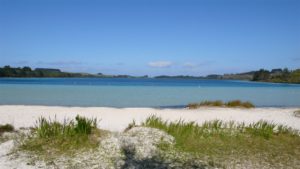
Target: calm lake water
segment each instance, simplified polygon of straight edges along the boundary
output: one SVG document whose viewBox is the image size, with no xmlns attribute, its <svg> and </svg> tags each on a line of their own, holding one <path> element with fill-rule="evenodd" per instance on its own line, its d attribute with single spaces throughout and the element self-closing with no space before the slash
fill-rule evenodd
<svg viewBox="0 0 300 169">
<path fill-rule="evenodd" d="M 194 80 L 172 79 L 126 79 L 120 78 L 116 79 L 102 78 L 0 78 L 0 105 L 40 105 L 63 106 L 95 106 L 118 107 L 180 107 L 192 102 L 199 102 L 205 100 L 221 100 L 226 101 L 236 99 L 253 102 L 256 106 L 263 107 L 273 106 L 280 107 L 300 107 L 300 85 L 267 83 L 240 81 L 220 80 Z"/>
</svg>

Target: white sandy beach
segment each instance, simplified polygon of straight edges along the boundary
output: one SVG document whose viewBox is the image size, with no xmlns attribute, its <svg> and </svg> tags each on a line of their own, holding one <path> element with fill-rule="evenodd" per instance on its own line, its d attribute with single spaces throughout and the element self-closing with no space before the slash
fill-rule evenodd
<svg viewBox="0 0 300 169">
<path fill-rule="evenodd" d="M 251 109 L 229 108 L 217 108 L 205 107 L 198 109 L 191 110 L 187 109 L 164 109 L 142 108 L 124 108 L 120 109 L 116 108 L 96 107 L 64 107 L 38 106 L 4 105 L 0 107 L 0 124 L 11 124 L 17 129 L 23 127 L 31 127 L 35 125 L 38 118 L 42 116 L 48 118 L 56 119 L 62 121 L 65 119 L 73 119 L 77 115 L 88 117 L 93 117 L 99 120 L 98 127 L 104 129 L 117 132 L 109 137 L 102 140 L 100 146 L 102 151 L 98 150 L 93 153 L 87 153 L 79 154 L 75 157 L 70 159 L 66 157 L 56 159 L 54 166 L 61 168 L 68 168 L 68 165 L 85 165 L 78 168 L 89 168 L 94 164 L 103 168 L 113 168 L 108 166 L 112 164 L 104 160 L 119 158 L 118 163 L 123 164 L 124 160 L 120 155 L 120 147 L 127 145 L 132 146 L 141 151 L 141 155 L 147 157 L 152 155 L 151 153 L 156 152 L 156 146 L 162 137 L 167 137 L 171 143 L 172 137 L 154 129 L 134 128 L 141 133 L 137 135 L 134 129 L 131 134 L 122 132 L 134 119 L 137 124 L 143 122 L 148 116 L 154 115 L 162 117 L 163 119 L 172 121 L 182 119 L 186 121 L 194 121 L 198 123 L 202 123 L 206 121 L 218 119 L 225 121 L 232 121 L 250 123 L 262 120 L 279 124 L 283 124 L 296 129 L 300 130 L 300 118 L 294 115 L 295 108 L 255 108 Z M 21 168 L 29 169 L 42 168 L 50 168 L 44 161 L 30 162 L 34 159 L 32 156 L 22 152 L 18 152 L 16 156 L 12 153 L 17 144 L 14 140 L 9 140 L 0 144 L 0 169 Z M 246 168 L 254 168 L 245 164 Z M 297 161 L 294 166 L 298 165 Z"/>
<path fill-rule="evenodd" d="M 282 124 L 300 130 L 300 118 L 294 116 L 293 112 L 297 110 L 297 108 L 255 108 L 251 109 L 229 108 L 211 108 L 205 107 L 193 110 L 185 109 L 165 109 L 143 108 L 122 108 L 90 107 L 63 107 L 41 106 L 4 105 L 0 107 L 0 124 L 4 124 L 9 123 L 16 127 L 14 128 L 27 127 L 31 127 L 35 125 L 38 118 L 42 116 L 48 118 L 56 119 L 62 121 L 65 119 L 72 119 L 77 115 L 96 118 L 100 121 L 98 124 L 100 128 L 112 131 L 123 131 L 128 125 L 128 124 L 134 120 L 139 124 L 151 115 L 156 115 L 162 117 L 163 119 L 172 121 L 182 119 L 186 121 L 194 121 L 200 124 L 206 121 L 219 119 L 225 121 L 232 121 L 250 123 L 262 120 L 278 124 Z"/>
</svg>

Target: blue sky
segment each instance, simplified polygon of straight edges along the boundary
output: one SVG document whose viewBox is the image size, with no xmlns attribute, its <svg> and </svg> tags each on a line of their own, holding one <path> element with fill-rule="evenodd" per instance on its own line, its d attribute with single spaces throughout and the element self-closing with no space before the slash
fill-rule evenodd
<svg viewBox="0 0 300 169">
<path fill-rule="evenodd" d="M 300 68 L 300 0 L 294 0 L 169 0 L 97 0 L 0 0 L 0 66 L 4 65 L 59 68 L 66 71 L 95 73 L 100 72 L 107 74 L 156 75 L 164 74 L 171 75 L 181 74 L 188 75 L 205 75 L 215 73 L 234 73 L 265 68 L 269 69 L 281 67 L 287 67 L 291 69 Z"/>
</svg>

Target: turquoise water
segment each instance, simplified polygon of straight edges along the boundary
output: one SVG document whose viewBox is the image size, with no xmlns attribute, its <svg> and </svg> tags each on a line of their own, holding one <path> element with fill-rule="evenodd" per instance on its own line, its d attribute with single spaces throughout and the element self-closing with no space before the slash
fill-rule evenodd
<svg viewBox="0 0 300 169">
<path fill-rule="evenodd" d="M 271 106 L 286 107 L 300 107 L 300 85 L 284 84 L 265 83 L 241 81 L 209 80 L 194 80 L 172 79 L 123 79 L 73 78 L 0 78 L 0 105 L 40 105 L 63 106 L 95 106 L 118 107 L 180 107 L 192 102 L 199 102 L 205 100 L 221 100 L 226 101 L 236 99 L 253 102 L 256 106 L 265 107 Z"/>
</svg>

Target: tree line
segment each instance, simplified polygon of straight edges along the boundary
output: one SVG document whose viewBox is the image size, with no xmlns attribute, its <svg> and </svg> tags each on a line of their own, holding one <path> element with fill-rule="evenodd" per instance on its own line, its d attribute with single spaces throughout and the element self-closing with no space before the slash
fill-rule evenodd
<svg viewBox="0 0 300 169">
<path fill-rule="evenodd" d="M 255 72 L 252 80 L 255 81 L 273 82 L 278 83 L 300 83 L 300 69 L 294 70 L 289 70 L 286 68 L 284 69 L 274 69 L 270 71 L 269 70 L 261 69 L 260 70 Z"/>
<path fill-rule="evenodd" d="M 265 69 L 261 69 L 257 71 L 253 71 L 245 73 L 233 74 L 227 75 L 229 74 L 221 75 L 209 75 L 205 77 L 199 76 L 182 76 L 184 75 L 176 76 L 157 76 L 154 78 L 171 78 L 194 79 L 217 79 L 224 80 L 228 79 L 235 80 L 243 80 L 262 81 L 266 82 L 285 83 L 300 83 L 300 69 L 294 70 L 289 70 L 287 68 L 283 69 L 273 69 L 270 71 Z M 125 75 L 105 75 L 100 73 L 96 75 L 92 74 L 82 73 L 76 73 L 62 72 L 61 70 L 57 69 L 36 68 L 34 70 L 27 66 L 22 68 L 18 67 L 16 68 L 8 66 L 3 66 L 5 67 L 0 68 L 0 77 L 88 77 L 111 78 L 148 78 L 148 76 L 137 77 L 133 76 Z"/>
<path fill-rule="evenodd" d="M 53 69 L 37 68 L 33 70 L 30 67 L 26 66 L 22 68 L 19 67 L 15 68 L 9 66 L 5 66 L 1 68 L 0 69 L 0 77 L 80 77 L 85 76 L 79 73 L 73 73 L 63 72 L 58 69 Z"/>
</svg>

